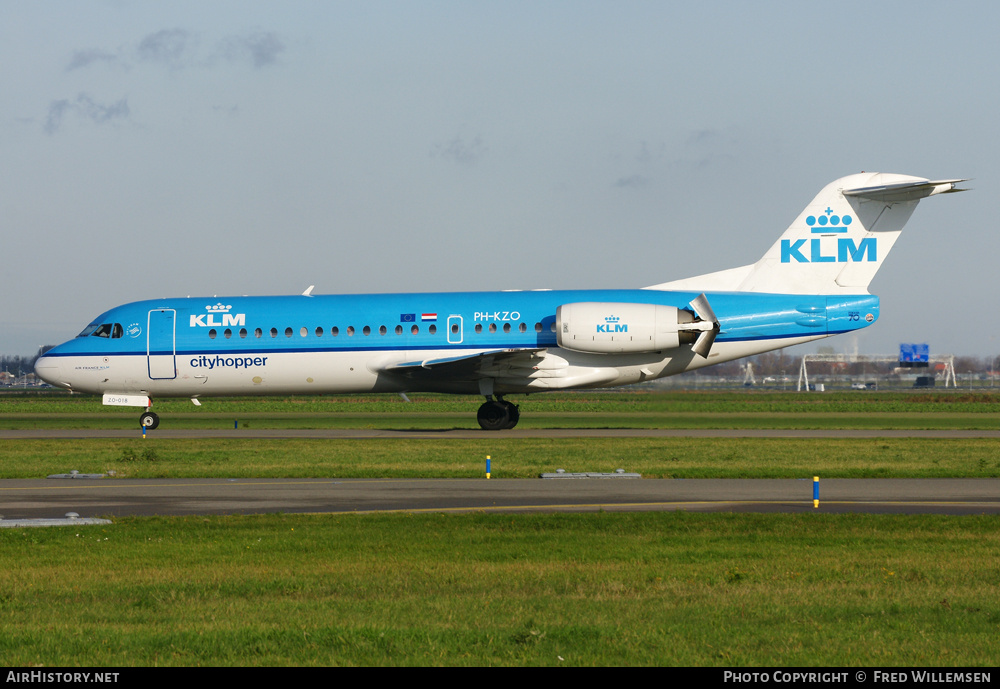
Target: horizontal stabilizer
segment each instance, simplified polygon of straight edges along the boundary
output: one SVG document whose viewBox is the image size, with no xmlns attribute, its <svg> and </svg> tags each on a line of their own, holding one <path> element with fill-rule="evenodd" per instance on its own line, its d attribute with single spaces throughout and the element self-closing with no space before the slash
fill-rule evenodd
<svg viewBox="0 0 1000 689">
<path fill-rule="evenodd" d="M 955 185 L 968 180 L 968 179 L 944 180 L 912 182 L 874 186 L 855 189 L 846 189 L 842 192 L 844 196 L 860 198 L 888 203 L 917 200 L 938 194 L 959 192 L 969 190 L 956 188 Z"/>
</svg>

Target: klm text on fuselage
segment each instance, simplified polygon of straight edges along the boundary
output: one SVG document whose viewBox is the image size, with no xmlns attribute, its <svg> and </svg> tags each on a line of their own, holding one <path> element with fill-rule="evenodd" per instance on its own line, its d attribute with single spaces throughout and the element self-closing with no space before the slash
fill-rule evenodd
<svg viewBox="0 0 1000 689">
<path fill-rule="evenodd" d="M 190 327 L 215 327 L 244 326 L 246 318 L 245 314 L 237 314 L 221 313 L 222 321 L 216 321 L 214 312 L 209 314 L 193 315 L 190 316 Z"/>
</svg>

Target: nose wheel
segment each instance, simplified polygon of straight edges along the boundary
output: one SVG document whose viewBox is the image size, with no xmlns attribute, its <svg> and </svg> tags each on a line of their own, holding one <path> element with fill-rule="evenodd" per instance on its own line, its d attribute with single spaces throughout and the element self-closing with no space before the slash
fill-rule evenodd
<svg viewBox="0 0 1000 689">
<path fill-rule="evenodd" d="M 477 413 L 477 419 L 482 429 L 487 430 L 501 430 L 514 428 L 519 420 L 519 410 L 517 405 L 499 398 L 495 400 L 488 398 L 486 402 L 480 407 Z"/>
<path fill-rule="evenodd" d="M 159 423 L 159 419 L 158 415 L 150 411 L 148 411 L 141 414 L 140 419 L 140 425 L 146 429 L 152 430 L 158 427 Z"/>
</svg>

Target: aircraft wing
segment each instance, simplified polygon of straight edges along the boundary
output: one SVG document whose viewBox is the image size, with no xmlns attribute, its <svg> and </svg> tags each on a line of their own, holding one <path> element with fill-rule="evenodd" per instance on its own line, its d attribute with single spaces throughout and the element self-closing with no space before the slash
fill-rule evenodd
<svg viewBox="0 0 1000 689">
<path fill-rule="evenodd" d="M 452 385 L 467 382 L 481 381 L 480 390 L 486 394 L 493 394 L 484 389 L 484 382 L 487 390 L 492 388 L 492 381 L 497 378 L 526 377 L 538 360 L 538 354 L 547 348 L 529 348 L 527 349 L 504 349 L 490 350 L 462 356 L 409 361 L 387 366 L 382 369 L 386 373 L 422 383 Z"/>
</svg>

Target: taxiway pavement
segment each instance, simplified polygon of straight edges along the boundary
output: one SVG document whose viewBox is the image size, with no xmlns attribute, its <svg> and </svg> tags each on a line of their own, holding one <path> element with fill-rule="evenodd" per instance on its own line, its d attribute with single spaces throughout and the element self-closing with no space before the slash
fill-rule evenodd
<svg viewBox="0 0 1000 689">
<path fill-rule="evenodd" d="M 813 481 L 809 479 L 631 479 L 627 478 L 555 479 L 483 479 L 116 479 L 112 478 L 0 480 L 0 512 L 6 519 L 53 518 L 73 511 L 83 517 L 138 515 L 243 514 L 264 513 L 340 513 L 405 511 L 489 512 L 674 510 L 752 512 L 830 512 L 1000 514 L 1000 479 L 821 479 L 819 508 L 813 507 Z"/>
</svg>

